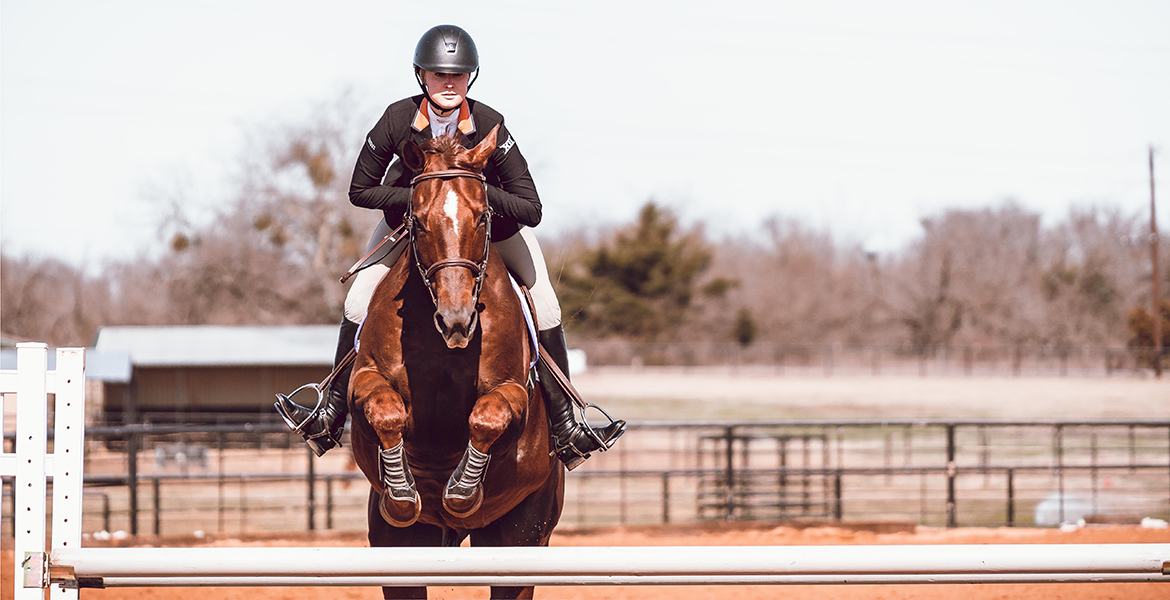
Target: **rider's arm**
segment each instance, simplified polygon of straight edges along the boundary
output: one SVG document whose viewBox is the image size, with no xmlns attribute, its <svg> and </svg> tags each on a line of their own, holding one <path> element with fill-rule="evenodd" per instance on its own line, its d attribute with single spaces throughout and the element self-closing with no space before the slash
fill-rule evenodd
<svg viewBox="0 0 1170 600">
<path fill-rule="evenodd" d="M 395 144 L 390 131 L 391 111 L 395 107 L 391 106 L 368 134 L 356 163 L 349 193 L 350 200 L 353 205 L 363 208 L 404 211 L 409 201 L 410 188 L 400 186 L 403 170 L 400 160 L 391 165 L 395 155 Z M 386 185 L 382 185 L 384 176 Z"/>
<path fill-rule="evenodd" d="M 533 227 L 540 223 L 542 212 L 542 205 L 526 161 L 502 121 L 497 136 L 497 147 L 491 157 L 491 162 L 500 179 L 499 186 L 489 185 L 487 189 L 489 203 L 495 211 L 525 226 Z"/>
</svg>

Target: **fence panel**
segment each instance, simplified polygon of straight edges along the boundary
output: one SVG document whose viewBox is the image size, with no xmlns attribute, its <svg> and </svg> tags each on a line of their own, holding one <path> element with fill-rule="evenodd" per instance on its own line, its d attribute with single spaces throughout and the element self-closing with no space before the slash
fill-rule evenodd
<svg viewBox="0 0 1170 600">
<path fill-rule="evenodd" d="M 1151 517 L 1170 520 L 1170 421 L 968 421 L 922 420 L 873 422 L 832 420 L 772 422 L 675 422 L 635 423 L 614 451 L 599 454 L 568 476 L 563 523 L 574 525 L 681 523 L 714 519 L 760 519 L 773 521 L 896 520 L 943 526 L 1055 525 L 1084 518 L 1129 522 Z M 363 530 L 368 486 L 343 451 L 316 458 L 279 425 L 251 426 L 237 425 L 90 427 L 87 432 L 85 532 L 114 531 L 149 534 L 238 533 L 330 529 Z M 4 486 L 4 533 L 13 532 L 11 486 Z"/>
</svg>

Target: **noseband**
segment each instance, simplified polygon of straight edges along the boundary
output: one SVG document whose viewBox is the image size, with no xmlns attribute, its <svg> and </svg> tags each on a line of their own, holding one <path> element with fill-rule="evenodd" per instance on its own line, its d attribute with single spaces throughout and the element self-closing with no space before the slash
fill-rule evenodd
<svg viewBox="0 0 1170 600">
<path fill-rule="evenodd" d="M 489 256 L 489 249 L 491 241 L 491 224 L 493 213 L 490 203 L 482 217 L 486 229 L 484 247 L 481 261 L 477 263 L 463 257 L 447 258 L 438 261 L 425 268 L 419 257 L 417 238 L 415 231 L 415 219 L 413 211 L 413 200 L 414 188 L 419 182 L 432 179 L 449 179 L 462 177 L 476 179 L 483 184 L 486 198 L 487 186 L 485 177 L 481 173 L 460 169 L 450 169 L 424 173 L 412 178 L 410 201 L 405 219 L 415 263 L 432 298 L 433 303 L 437 305 L 437 298 L 432 277 L 440 270 L 447 267 L 463 267 L 471 270 L 475 277 L 475 285 L 473 293 L 473 305 L 478 305 Z"/>
</svg>

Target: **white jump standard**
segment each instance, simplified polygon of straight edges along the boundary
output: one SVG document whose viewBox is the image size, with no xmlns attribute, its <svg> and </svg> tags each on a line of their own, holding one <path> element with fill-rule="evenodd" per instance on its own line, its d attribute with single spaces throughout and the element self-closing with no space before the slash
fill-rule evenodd
<svg viewBox="0 0 1170 600">
<path fill-rule="evenodd" d="M 82 548 L 80 543 L 84 420 L 84 350 L 59 349 L 56 372 L 47 371 L 47 348 L 42 344 L 21 344 L 18 350 L 18 371 L 1 373 L 2 392 L 18 394 L 16 453 L 0 456 L 0 474 L 16 478 L 15 600 L 43 599 L 43 588 L 54 587 L 53 598 L 76 598 L 80 587 L 236 586 L 416 586 L 639 585 L 957 583 L 1170 582 L 1170 544 L 803 546 L 412 548 L 252 548 Z M 45 549 L 46 478 L 54 478 L 52 546 Z M 56 393 L 54 454 L 46 454 L 47 393 Z"/>
</svg>

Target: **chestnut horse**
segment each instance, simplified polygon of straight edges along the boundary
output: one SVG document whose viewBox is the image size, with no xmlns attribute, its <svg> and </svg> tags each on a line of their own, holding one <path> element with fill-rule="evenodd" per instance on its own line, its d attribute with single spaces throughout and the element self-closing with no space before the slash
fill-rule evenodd
<svg viewBox="0 0 1170 600">
<path fill-rule="evenodd" d="M 420 146 L 408 141 L 403 149 L 403 163 L 415 173 L 406 221 L 411 243 L 379 284 L 360 332 L 357 356 L 350 385 L 351 433 L 353 457 L 371 483 L 368 511 L 369 540 L 372 546 L 457 546 L 468 536 L 474 546 L 546 546 L 563 507 L 564 468 L 550 453 L 550 438 L 541 388 L 528 380 L 535 350 L 505 266 L 490 244 L 491 211 L 481 173 L 496 146 L 497 127 L 472 149 L 463 148 L 454 137 L 440 137 Z M 385 598 L 426 598 L 426 587 L 382 588 Z M 492 598 L 532 598 L 533 587 L 492 587 Z"/>
</svg>

